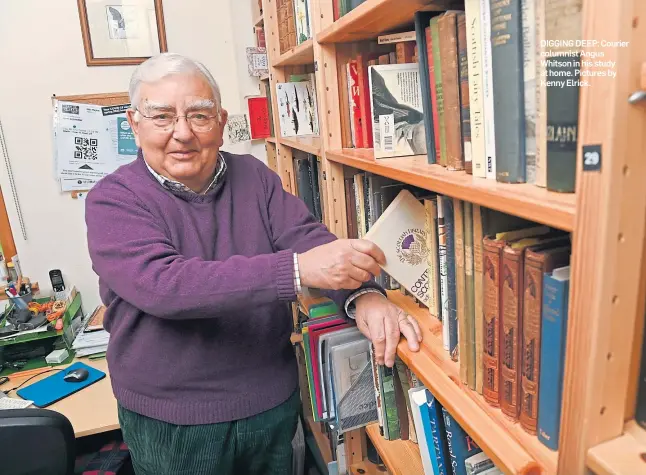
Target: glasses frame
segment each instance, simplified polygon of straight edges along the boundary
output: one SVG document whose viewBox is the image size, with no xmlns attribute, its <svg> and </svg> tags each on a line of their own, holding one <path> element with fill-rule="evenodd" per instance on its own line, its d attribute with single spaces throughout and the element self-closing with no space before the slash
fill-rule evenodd
<svg viewBox="0 0 646 475">
<path fill-rule="evenodd" d="M 213 122 L 211 126 L 208 130 L 204 130 L 196 131 L 188 118 L 190 114 L 182 115 L 184 116 L 179 115 L 169 114 L 170 115 L 174 115 L 174 120 L 171 121 L 172 126 L 166 129 L 162 128 L 152 123 L 159 130 L 165 132 L 172 132 L 176 126 L 180 118 L 184 118 L 190 130 L 194 133 L 207 133 L 213 130 L 217 122 L 217 120 Z M 152 121 L 155 118 L 152 116 L 147 116 L 137 108 L 133 109 L 143 117 Z M 218 119 L 219 116 L 217 115 L 206 115 L 210 119 Z"/>
</svg>

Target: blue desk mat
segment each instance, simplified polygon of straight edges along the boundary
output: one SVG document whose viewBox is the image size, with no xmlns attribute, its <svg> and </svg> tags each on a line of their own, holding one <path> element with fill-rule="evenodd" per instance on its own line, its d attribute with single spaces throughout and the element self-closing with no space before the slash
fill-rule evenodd
<svg viewBox="0 0 646 475">
<path fill-rule="evenodd" d="M 24 399 L 33 401 L 35 406 L 42 408 L 52 404 L 102 379 L 106 376 L 104 372 L 98 370 L 81 362 L 77 362 L 62 370 L 52 375 L 17 391 L 17 395 Z M 89 376 L 85 381 L 79 382 L 68 382 L 63 379 L 68 372 L 80 368 L 84 368 L 89 372 Z"/>
</svg>

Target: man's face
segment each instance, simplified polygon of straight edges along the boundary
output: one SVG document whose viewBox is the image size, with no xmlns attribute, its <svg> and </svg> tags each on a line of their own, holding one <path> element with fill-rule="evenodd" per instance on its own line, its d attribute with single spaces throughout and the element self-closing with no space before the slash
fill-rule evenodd
<svg viewBox="0 0 646 475">
<path fill-rule="evenodd" d="M 147 162 L 157 173 L 184 184 L 198 193 L 210 182 L 217 162 L 219 149 L 223 143 L 223 132 L 227 116 L 226 111 L 222 110 L 218 119 L 212 90 L 207 81 L 200 75 L 181 74 L 168 76 L 154 83 L 141 83 L 139 93 L 140 100 L 138 108 L 143 117 L 138 122 L 134 122 L 134 111 L 128 111 L 128 119 L 135 135 L 136 143 L 142 150 Z M 159 127 L 151 117 L 184 116 L 188 114 L 202 117 L 216 117 L 209 119 L 211 130 L 197 130 L 183 117 L 169 127 Z"/>
</svg>

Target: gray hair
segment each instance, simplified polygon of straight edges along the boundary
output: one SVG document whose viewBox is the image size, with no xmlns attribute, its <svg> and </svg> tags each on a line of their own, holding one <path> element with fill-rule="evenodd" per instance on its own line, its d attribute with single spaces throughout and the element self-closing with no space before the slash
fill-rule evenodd
<svg viewBox="0 0 646 475">
<path fill-rule="evenodd" d="M 217 113 L 220 114 L 221 108 L 221 98 L 219 86 L 209 71 L 202 63 L 176 53 L 161 53 L 146 60 L 137 67 L 132 75 L 129 86 L 129 95 L 131 104 L 133 108 L 137 108 L 140 102 L 139 91 L 141 83 L 155 82 L 173 74 L 195 74 L 202 75 L 207 81 L 212 89 L 215 106 Z"/>
</svg>

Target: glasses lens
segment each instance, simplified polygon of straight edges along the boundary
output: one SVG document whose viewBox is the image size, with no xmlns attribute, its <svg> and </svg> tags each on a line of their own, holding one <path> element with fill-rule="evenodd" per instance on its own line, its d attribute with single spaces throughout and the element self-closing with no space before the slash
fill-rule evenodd
<svg viewBox="0 0 646 475">
<path fill-rule="evenodd" d="M 197 132 L 206 132 L 210 131 L 213 127 L 215 123 L 214 118 L 205 114 L 198 113 L 196 114 L 190 114 L 188 117 L 192 129 Z"/>
<path fill-rule="evenodd" d="M 167 129 L 172 126 L 175 120 L 174 116 L 170 114 L 157 114 L 152 117 L 152 121 L 155 126 L 162 129 Z"/>
</svg>

